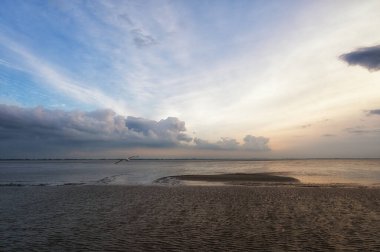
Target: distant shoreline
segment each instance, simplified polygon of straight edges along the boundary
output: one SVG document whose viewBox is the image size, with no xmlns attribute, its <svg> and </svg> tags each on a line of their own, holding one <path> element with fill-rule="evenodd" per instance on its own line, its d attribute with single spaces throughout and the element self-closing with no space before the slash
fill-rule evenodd
<svg viewBox="0 0 380 252">
<path fill-rule="evenodd" d="M 136 161 L 281 161 L 314 160 L 380 160 L 380 156 L 376 158 L 290 158 L 256 159 L 254 158 L 250 159 L 238 158 L 234 159 L 234 158 L 229 159 L 215 158 L 135 158 L 131 160 Z M 0 158 L 0 161 L 111 161 L 123 159 L 124 158 Z"/>
</svg>

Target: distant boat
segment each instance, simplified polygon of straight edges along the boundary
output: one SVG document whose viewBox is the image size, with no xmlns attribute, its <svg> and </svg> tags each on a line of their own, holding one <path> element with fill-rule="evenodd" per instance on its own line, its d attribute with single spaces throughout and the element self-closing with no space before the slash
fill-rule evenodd
<svg viewBox="0 0 380 252">
<path fill-rule="evenodd" d="M 114 164 L 117 164 L 123 161 L 126 161 L 127 162 L 134 158 L 137 158 L 139 156 L 132 156 L 130 157 L 129 157 L 125 159 L 121 159 L 115 162 Z"/>
</svg>

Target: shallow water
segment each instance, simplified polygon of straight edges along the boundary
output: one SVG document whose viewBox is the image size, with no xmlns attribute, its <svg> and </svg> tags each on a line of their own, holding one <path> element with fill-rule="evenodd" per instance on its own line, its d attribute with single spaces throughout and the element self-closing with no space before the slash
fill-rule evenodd
<svg viewBox="0 0 380 252">
<path fill-rule="evenodd" d="M 135 160 L 115 165 L 112 160 L 67 160 L 53 161 L 49 160 L 5 161 L 0 161 L 0 185 L 53 185 L 76 184 L 100 184 L 123 185 L 150 185 L 156 180 L 162 177 L 179 175 L 236 173 L 279 172 L 298 179 L 303 183 L 329 184 L 344 183 L 350 183 L 362 185 L 380 185 L 380 159 L 319 159 L 315 160 L 283 160 L 261 161 L 227 161 L 205 160 Z"/>
</svg>

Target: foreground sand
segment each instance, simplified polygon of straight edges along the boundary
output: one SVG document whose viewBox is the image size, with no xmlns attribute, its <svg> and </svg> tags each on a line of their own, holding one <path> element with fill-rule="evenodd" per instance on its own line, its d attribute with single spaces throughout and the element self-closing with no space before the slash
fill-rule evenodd
<svg viewBox="0 0 380 252">
<path fill-rule="evenodd" d="M 39 251 L 57 251 L 78 250 L 101 251 L 230 251 L 247 250 L 270 251 L 306 251 L 349 250 L 380 251 L 380 188 L 336 188 L 268 187 L 220 186 L 214 187 L 172 186 L 49 186 L 47 187 L 0 187 L 0 251 L 23 251 L 33 249 Z"/>
</svg>

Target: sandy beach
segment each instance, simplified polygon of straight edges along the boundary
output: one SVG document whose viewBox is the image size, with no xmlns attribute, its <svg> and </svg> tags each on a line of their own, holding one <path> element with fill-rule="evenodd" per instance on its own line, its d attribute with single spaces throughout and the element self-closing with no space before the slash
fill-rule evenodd
<svg viewBox="0 0 380 252">
<path fill-rule="evenodd" d="M 380 189 L 360 187 L 351 188 L 266 186 L 262 187 L 249 186 L 44 186 L 34 187 L 0 187 L 0 251 L 24 251 L 33 249 L 40 251 L 66 251 L 70 250 L 107 251 L 238 251 L 245 250 L 274 251 L 306 251 L 349 250 L 380 251 Z"/>
</svg>

